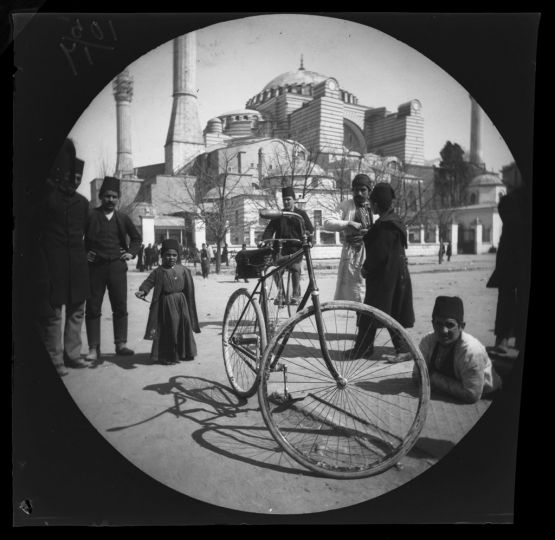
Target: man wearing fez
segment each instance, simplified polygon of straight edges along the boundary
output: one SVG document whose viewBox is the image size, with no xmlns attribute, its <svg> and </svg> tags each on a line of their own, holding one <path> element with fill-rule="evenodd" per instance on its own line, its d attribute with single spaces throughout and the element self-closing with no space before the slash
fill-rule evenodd
<svg viewBox="0 0 555 540">
<path fill-rule="evenodd" d="M 50 172 L 48 182 L 54 188 L 39 205 L 35 216 L 36 220 L 34 230 L 38 233 L 37 244 L 38 249 L 37 268 L 39 291 L 36 305 L 38 310 L 38 324 L 41 337 L 59 375 L 63 376 L 67 374 L 66 366 L 79 369 L 88 365 L 80 358 L 81 348 L 81 332 L 86 298 L 89 294 L 89 279 L 85 247 L 83 239 L 89 208 L 88 200 L 77 192 L 83 169 L 84 162 L 76 159 L 75 147 L 70 139 L 66 139 Z M 62 308 L 65 304 L 64 336 L 62 345 Z"/>
<path fill-rule="evenodd" d="M 334 299 L 362 302 L 364 297 L 364 279 L 361 274 L 361 270 L 365 257 L 363 238 L 368 229 L 372 226 L 373 218 L 368 202 L 372 187 L 371 179 L 365 174 L 357 174 L 352 182 L 353 198 L 341 202 L 338 206 L 336 213 L 324 221 L 324 228 L 329 231 L 343 231 L 343 247 L 339 265 Z"/>
<path fill-rule="evenodd" d="M 127 297 L 127 261 L 135 257 L 141 245 L 142 240 L 141 236 L 127 215 L 116 210 L 120 195 L 120 179 L 106 176 L 99 192 L 101 205 L 90 212 L 86 230 L 85 241 L 89 266 L 91 294 L 86 306 L 86 326 L 89 351 L 87 359 L 91 361 L 100 360 L 100 326 L 101 308 L 105 292 L 107 287 L 113 314 L 113 324 L 115 351 L 117 355 L 133 355 L 133 351 L 126 347 L 128 330 Z"/>
<path fill-rule="evenodd" d="M 411 328 L 415 321 L 412 296 L 412 287 L 405 252 L 407 245 L 407 235 L 405 225 L 391 207 L 395 194 L 389 183 L 382 182 L 375 185 L 370 196 L 371 209 L 374 214 L 378 214 L 379 218 L 364 237 L 365 251 L 365 261 L 362 267 L 362 274 L 366 281 L 365 303 L 382 311 L 391 316 L 405 328 Z M 367 317 L 360 317 L 357 339 L 353 351 L 356 355 L 368 358 L 372 356 L 377 329 Z M 398 336 L 392 332 L 391 338 L 397 354 L 396 362 L 406 358 L 406 353 Z"/>
<path fill-rule="evenodd" d="M 271 220 L 264 231 L 262 239 L 264 240 L 274 238 L 289 238 L 302 240 L 302 230 L 299 221 L 285 216 Z M 305 228 L 309 236 L 313 234 L 314 228 L 306 212 L 299 208 L 295 207 L 295 193 L 292 186 L 287 186 L 282 188 L 283 211 L 296 213 L 303 218 Z M 302 258 L 300 258 L 292 264 L 288 266 L 291 276 L 293 290 L 290 302 L 293 305 L 298 305 L 301 298 L 300 278 L 301 272 Z M 281 254 L 285 257 L 300 249 L 300 246 L 293 243 L 284 242 Z M 279 259 L 275 262 L 279 263 Z"/>
<path fill-rule="evenodd" d="M 501 387 L 501 379 L 494 369 L 485 348 L 476 338 L 465 332 L 464 311 L 463 301 L 459 297 L 437 296 L 432 313 L 432 319 L 433 331 L 422 338 L 420 348 L 427 365 L 432 389 L 451 396 L 465 403 L 475 403 L 484 395 L 491 393 Z M 415 370 L 413 377 L 418 377 Z"/>
</svg>

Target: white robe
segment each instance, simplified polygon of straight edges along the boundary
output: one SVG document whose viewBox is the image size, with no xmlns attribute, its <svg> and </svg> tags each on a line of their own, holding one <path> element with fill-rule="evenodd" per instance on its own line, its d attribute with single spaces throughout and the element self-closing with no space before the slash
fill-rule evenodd
<svg viewBox="0 0 555 540">
<path fill-rule="evenodd" d="M 334 300 L 347 300 L 363 302 L 365 294 L 365 281 L 361 274 L 361 268 L 365 258 L 365 250 L 363 244 L 357 251 L 349 242 L 349 237 L 355 233 L 354 229 L 348 227 L 349 222 L 355 220 L 356 207 L 353 200 L 349 199 L 341 202 L 338 206 L 335 213 L 331 215 L 325 220 L 324 225 L 325 230 L 334 232 L 343 231 L 343 247 L 339 266 Z"/>
</svg>

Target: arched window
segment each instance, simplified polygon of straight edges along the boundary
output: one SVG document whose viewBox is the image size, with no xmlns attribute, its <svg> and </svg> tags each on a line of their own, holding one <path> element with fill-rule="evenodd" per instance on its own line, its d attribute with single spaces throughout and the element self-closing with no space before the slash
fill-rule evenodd
<svg viewBox="0 0 555 540">
<path fill-rule="evenodd" d="M 472 193 L 471 192 L 469 201 L 471 205 L 472 205 L 476 204 L 476 200 L 477 198 L 476 193 Z"/>
</svg>

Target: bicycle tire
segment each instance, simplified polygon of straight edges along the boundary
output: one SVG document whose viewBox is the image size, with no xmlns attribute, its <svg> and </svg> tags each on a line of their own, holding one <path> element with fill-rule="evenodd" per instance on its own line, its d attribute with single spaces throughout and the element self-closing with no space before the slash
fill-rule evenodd
<svg viewBox="0 0 555 540">
<path fill-rule="evenodd" d="M 424 425 L 429 398 L 429 379 L 424 359 L 406 331 L 392 318 L 379 310 L 357 302 L 335 301 L 322 304 L 323 336 L 329 350 L 332 363 L 342 377 L 345 385 L 341 387 L 331 375 L 323 359 L 314 307 L 305 308 L 288 321 L 272 339 L 261 360 L 258 398 L 264 420 L 273 437 L 289 456 L 308 469 L 325 476 L 336 478 L 361 478 L 381 473 L 398 463 L 412 448 Z M 366 358 L 347 351 L 346 343 L 356 341 L 357 321 L 364 315 L 380 326 L 374 342 L 374 354 Z M 384 360 L 388 342 L 383 340 L 392 331 L 397 342 L 410 357 L 409 361 L 395 364 Z M 328 331 L 333 322 L 332 314 L 336 324 L 333 332 Z"/>
<path fill-rule="evenodd" d="M 250 397 L 256 392 L 259 379 L 259 363 L 267 344 L 267 339 L 265 326 L 261 308 L 256 298 L 251 298 L 248 290 L 244 288 L 239 288 L 231 295 L 226 306 L 222 328 L 222 346 L 225 370 L 234 393 L 240 397 Z M 244 350 L 248 351 L 256 360 L 247 355 Z"/>
</svg>

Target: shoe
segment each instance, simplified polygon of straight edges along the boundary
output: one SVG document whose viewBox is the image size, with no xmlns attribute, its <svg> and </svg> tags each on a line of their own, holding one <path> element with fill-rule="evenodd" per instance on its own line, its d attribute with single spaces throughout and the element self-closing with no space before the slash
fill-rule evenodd
<svg viewBox="0 0 555 540">
<path fill-rule="evenodd" d="M 183 358 L 180 359 L 183 361 L 192 361 L 196 358 L 193 356 L 187 356 Z"/>
<path fill-rule="evenodd" d="M 127 356 L 134 355 L 134 351 L 130 349 L 125 346 L 119 346 L 121 347 L 116 347 L 116 352 L 115 350 L 116 355 L 120 355 Z"/>
<path fill-rule="evenodd" d="M 249 283 L 249 280 L 247 279 L 244 280 L 245 283 Z"/>
<path fill-rule="evenodd" d="M 297 298 L 291 298 L 291 301 L 290 299 L 289 305 L 299 305 L 300 302 L 299 301 Z"/>
<path fill-rule="evenodd" d="M 273 304 L 276 305 L 285 305 L 285 300 L 281 297 L 277 297 L 276 299 L 275 297 Z"/>
<path fill-rule="evenodd" d="M 78 359 L 66 359 L 65 362 L 66 366 L 68 367 L 80 369 L 82 368 L 89 367 L 89 364 L 79 357 Z"/>
<path fill-rule="evenodd" d="M 402 353 L 397 353 L 394 355 L 383 355 L 382 358 L 390 363 L 399 363 L 408 361 L 413 360 L 413 355 L 409 352 L 400 352 Z"/>
<path fill-rule="evenodd" d="M 89 361 L 90 362 L 97 362 L 100 358 L 100 347 L 98 346 L 94 346 L 96 347 L 91 347 L 89 348 L 89 352 L 85 358 L 85 360 Z"/>
<path fill-rule="evenodd" d="M 69 372 L 65 366 L 66 365 L 60 364 L 59 365 L 55 365 L 56 370 L 59 376 L 61 377 L 66 376 Z"/>
</svg>

